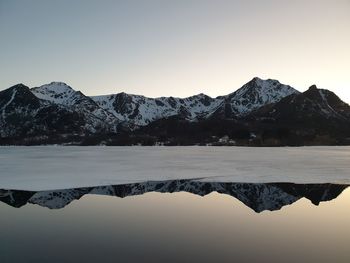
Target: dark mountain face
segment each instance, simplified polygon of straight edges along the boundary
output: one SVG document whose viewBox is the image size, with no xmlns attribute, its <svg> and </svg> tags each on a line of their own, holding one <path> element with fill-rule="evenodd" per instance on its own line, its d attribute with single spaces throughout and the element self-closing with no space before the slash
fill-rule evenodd
<svg viewBox="0 0 350 263">
<path fill-rule="evenodd" d="M 16 85 L 11 87 L 7 89 L 0 92 L 0 106 L 2 110 L 3 113 L 9 113 L 14 110 L 15 110 L 14 105 L 31 108 L 36 108 L 40 106 L 40 102 L 38 98 L 31 93 L 29 88 L 26 86 L 22 84 L 18 84 Z"/>
<path fill-rule="evenodd" d="M 90 132 L 84 127 L 86 122 L 83 116 L 77 112 L 61 106 L 38 98 L 31 92 L 29 88 L 20 84 L 0 92 L 0 103 L 1 113 L 0 117 L 1 137 L 0 141 L 5 144 L 26 144 L 49 143 L 61 142 L 73 140 L 75 135 L 85 135 Z"/>
<path fill-rule="evenodd" d="M 142 96 L 123 93 L 103 96 L 88 97 L 63 83 L 55 82 L 31 89 L 21 84 L 0 92 L 0 144 L 9 144 L 74 143 L 84 145 L 106 144 L 111 145 L 153 145 L 157 144 L 172 145 L 242 145 L 257 146 L 310 145 L 350 145 L 350 106 L 339 99 L 334 93 L 312 86 L 306 91 L 301 93 L 289 86 L 280 83 L 276 80 L 255 78 L 233 93 L 215 98 L 200 94 L 186 98 L 163 97 L 154 99 Z"/>
<path fill-rule="evenodd" d="M 341 101 L 339 97 L 332 92 L 327 90 L 319 89 L 313 84 L 305 93 L 304 91 L 304 95 L 311 100 L 318 106 L 320 113 L 324 116 L 329 119 L 333 117 L 342 120 L 350 120 L 350 106 L 342 101 Z"/>
<path fill-rule="evenodd" d="M 252 115 L 256 116 L 269 117 L 280 121 L 299 120 L 322 119 L 333 120 L 331 119 L 349 121 L 350 119 L 350 106 L 342 101 L 333 93 L 327 90 L 316 89 L 316 86 L 311 86 L 308 90 L 303 93 L 290 95 L 284 98 L 280 101 L 274 104 L 271 104 L 264 108 L 252 113 Z"/>
<path fill-rule="evenodd" d="M 338 145 L 350 143 L 350 106 L 342 101 L 333 93 L 327 90 L 317 89 L 316 86 L 311 86 L 308 90 L 303 93 L 297 94 L 293 94 L 284 98 L 278 102 L 273 104 L 267 105 L 253 112 L 247 117 L 246 121 L 252 125 L 258 130 L 265 131 L 265 135 L 278 141 L 277 144 L 283 139 L 289 138 L 291 143 L 285 142 L 287 145 L 292 144 L 303 145 L 307 144 L 314 145 Z"/>
<path fill-rule="evenodd" d="M 284 206 L 289 205 L 302 198 L 306 198 L 312 201 L 313 204 L 317 205 L 321 202 L 331 200 L 337 197 L 348 185 L 320 184 L 304 184 L 282 183 L 221 183 L 217 182 L 213 183 L 188 180 L 172 180 L 170 181 L 154 181 L 121 185 L 117 185 L 90 187 L 72 189 L 32 192 L 34 191 L 0 190 L 0 201 L 14 207 L 20 207 L 28 203 L 35 204 L 52 209 L 59 209 L 65 207 L 73 201 L 78 200 L 83 196 L 87 194 L 92 194 L 114 196 L 122 198 L 130 196 L 141 195 L 150 192 L 168 193 L 183 192 L 187 192 L 197 195 L 204 196 L 214 192 L 229 195 L 239 200 L 257 213 L 267 210 L 273 211 L 281 209 Z"/>
</svg>

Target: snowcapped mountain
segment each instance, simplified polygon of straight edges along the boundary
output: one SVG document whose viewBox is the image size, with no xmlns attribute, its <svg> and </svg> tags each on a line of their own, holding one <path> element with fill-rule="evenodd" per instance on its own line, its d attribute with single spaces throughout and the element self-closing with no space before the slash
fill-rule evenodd
<svg viewBox="0 0 350 263">
<path fill-rule="evenodd" d="M 7 143 L 12 144 L 12 141 L 21 140 L 22 143 L 29 144 L 38 142 L 43 143 L 48 141 L 48 143 L 61 142 L 65 141 L 70 142 L 75 136 L 80 137 L 95 133 L 106 133 L 113 128 L 101 118 L 96 117 L 94 114 L 89 111 L 92 107 L 84 106 L 84 102 L 76 102 L 78 106 L 70 106 L 50 100 L 50 96 L 45 97 L 44 94 L 45 89 L 40 89 L 36 92 L 21 84 L 19 84 L 0 92 L 0 139 L 4 139 Z M 93 104 L 95 103 L 88 98 Z M 40 95 L 36 96 L 41 91 Z M 101 109 L 101 112 L 105 111 Z"/>
<path fill-rule="evenodd" d="M 208 118 L 221 109 L 230 107 L 230 114 L 224 117 L 233 118 L 243 116 L 256 109 L 267 104 L 276 102 L 288 95 L 298 92 L 289 86 L 284 85 L 274 80 L 262 80 L 258 78 L 254 79 L 235 92 L 226 96 L 212 98 L 204 94 L 200 94 L 185 98 L 164 97 L 156 98 L 148 98 L 143 96 L 121 93 L 110 95 L 89 97 L 80 92 L 75 90 L 66 84 L 61 82 L 54 82 L 30 89 L 32 94 L 27 93 L 29 98 L 34 96 L 39 99 L 41 105 L 55 105 L 60 108 L 76 113 L 84 117 L 85 125 L 85 129 L 93 133 L 102 130 L 106 130 L 112 132 L 116 132 L 118 125 L 122 123 L 131 129 L 135 129 L 141 126 L 144 126 L 156 120 L 166 118 L 173 116 L 178 116 L 189 121 L 197 121 Z M 3 104 L 3 111 L 6 111 L 7 106 L 11 104 L 16 94 L 16 91 Z"/>
<path fill-rule="evenodd" d="M 281 209 L 282 207 L 293 203 L 303 197 L 311 200 L 313 204 L 317 205 L 322 201 L 328 201 L 337 197 L 348 185 L 320 184 L 304 184 L 282 183 L 234 183 L 204 182 L 189 180 L 170 180 L 168 181 L 153 181 L 121 185 L 117 185 L 90 187 L 81 188 L 34 192 L 30 191 L 0 190 L 0 201 L 4 202 L 15 207 L 20 207 L 28 203 L 35 204 L 52 209 L 59 209 L 65 207 L 73 201 L 78 200 L 84 195 L 89 194 L 116 196 L 121 198 L 153 192 L 165 193 L 186 192 L 201 196 L 207 195 L 213 192 L 229 195 L 236 198 L 256 212 L 259 213 L 266 210 L 273 211 Z"/>
<path fill-rule="evenodd" d="M 148 124 L 158 119 L 166 118 L 172 116 L 178 115 L 188 120 L 193 121 L 204 118 L 215 110 L 222 102 L 221 100 L 217 100 L 203 94 L 201 94 L 190 97 L 184 99 L 171 97 L 149 98 L 138 95 L 132 95 L 124 93 L 119 93 L 119 94 L 100 96 L 95 96 L 91 97 L 100 107 L 114 114 L 117 118 L 122 120 L 127 123 L 132 127 L 143 126 Z"/>
<path fill-rule="evenodd" d="M 288 96 L 292 94 L 297 94 L 301 93 L 290 86 L 282 84 L 279 81 L 270 79 L 265 80 L 255 77 L 238 90 L 224 97 L 226 104 L 230 105 L 232 114 L 235 116 L 242 116 L 246 115 L 255 110 L 265 105 L 278 102 L 283 98 Z"/>
<path fill-rule="evenodd" d="M 63 106 L 67 108 L 77 112 L 85 116 L 86 123 L 85 125 L 88 130 L 92 132 L 95 132 L 101 128 L 115 132 L 119 121 L 114 115 L 98 106 L 92 99 L 86 96 L 82 93 L 80 91 L 76 91 L 66 84 L 61 82 L 52 82 L 52 83 L 37 87 L 31 89 L 32 93 L 38 98 L 42 100 L 48 101 L 54 104 Z"/>
<path fill-rule="evenodd" d="M 223 111 L 227 112 L 228 107 L 230 112 L 224 117 L 234 118 L 243 116 L 260 107 L 272 103 L 274 103 L 289 95 L 299 93 L 298 91 L 289 86 L 281 84 L 276 80 L 264 80 L 255 78 L 235 92 L 228 95 L 212 98 L 204 94 L 200 94 L 185 98 L 164 97 L 156 98 L 148 98 L 143 96 L 121 93 L 103 96 L 95 96 L 91 97 L 100 107 L 112 113 L 119 119 L 135 127 L 146 125 L 158 119 L 166 118 L 172 116 L 179 116 L 190 121 L 196 121 L 207 118 L 218 112 Z"/>
<path fill-rule="evenodd" d="M 29 88 L 22 84 L 19 84 L 0 92 L 0 107 L 1 111 L 0 120 L 0 133 L 1 137 L 9 137 L 28 136 L 43 135 L 53 132 L 66 133 L 66 126 L 69 125 L 69 130 L 78 133 L 82 132 L 79 126 L 79 123 L 83 123 L 79 117 L 72 112 L 68 111 L 64 108 L 39 99 L 33 95 Z M 61 126 L 62 118 L 64 121 L 65 125 Z"/>
<path fill-rule="evenodd" d="M 55 82 L 30 89 L 21 83 L 0 92 L 0 144 L 20 144 L 63 143 L 124 145 L 141 144 L 153 145 L 158 143 L 167 145 L 208 144 L 226 142 L 237 145 L 304 145 L 306 141 L 312 144 L 350 144 L 350 106 L 342 101 L 332 92 L 311 87 L 308 91 L 302 93 L 287 85 L 281 84 L 278 80 L 254 78 L 234 92 L 227 95 L 214 98 L 201 94 L 185 98 L 163 97 L 153 98 L 123 93 L 89 97 L 61 82 Z"/>
</svg>

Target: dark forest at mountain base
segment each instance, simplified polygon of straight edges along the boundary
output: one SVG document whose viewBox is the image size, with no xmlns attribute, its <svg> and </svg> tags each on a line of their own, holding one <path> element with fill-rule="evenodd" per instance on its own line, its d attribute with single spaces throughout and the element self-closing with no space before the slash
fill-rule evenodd
<svg viewBox="0 0 350 263">
<path fill-rule="evenodd" d="M 176 118 L 170 118 L 158 121 L 132 132 L 120 129 L 119 134 L 99 134 L 83 136 L 77 135 L 57 135 L 9 138 L 0 138 L 0 145 L 35 145 L 56 144 L 79 145 L 85 146 L 94 145 L 121 146 L 131 146 L 135 145 L 150 146 L 162 145 L 167 146 L 188 146 L 192 145 L 207 146 L 273 146 L 293 146 L 350 145 L 350 138 L 346 136 L 350 131 L 342 129 L 327 129 L 327 127 L 317 129 L 310 127 L 291 128 L 285 125 L 258 123 L 246 123 L 230 120 L 207 120 L 199 122 L 189 122 L 185 120 L 180 120 Z"/>
</svg>

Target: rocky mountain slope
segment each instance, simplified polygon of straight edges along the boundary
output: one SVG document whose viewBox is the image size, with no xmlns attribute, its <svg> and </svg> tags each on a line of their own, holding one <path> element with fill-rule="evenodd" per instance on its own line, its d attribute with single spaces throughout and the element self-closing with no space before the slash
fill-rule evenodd
<svg viewBox="0 0 350 263">
<path fill-rule="evenodd" d="M 215 98 L 200 94 L 186 98 L 165 97 L 151 98 L 123 93 L 101 96 L 88 97 L 79 91 L 76 91 L 65 83 L 55 82 L 30 89 L 22 84 L 19 84 L 0 92 L 0 144 L 26 144 L 59 143 L 124 145 L 141 144 L 190 145 L 194 144 L 225 145 L 289 145 L 350 144 L 350 107 L 330 91 L 318 89 L 314 86 L 302 93 L 289 86 L 272 79 L 265 80 L 254 78 L 233 93 Z"/>
</svg>

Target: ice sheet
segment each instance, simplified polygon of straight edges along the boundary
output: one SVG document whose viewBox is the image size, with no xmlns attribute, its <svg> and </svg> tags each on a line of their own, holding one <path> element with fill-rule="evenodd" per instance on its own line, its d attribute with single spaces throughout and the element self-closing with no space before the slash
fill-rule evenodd
<svg viewBox="0 0 350 263">
<path fill-rule="evenodd" d="M 306 183 L 350 183 L 350 147 L 294 147 L 272 148 L 238 147 L 90 147 L 53 146 L 40 146 L 36 147 L 0 147 L 0 188 L 5 189 L 40 190 L 47 190 L 91 186 L 177 179 L 192 179 L 208 181 L 229 182 L 283 182 Z"/>
</svg>

